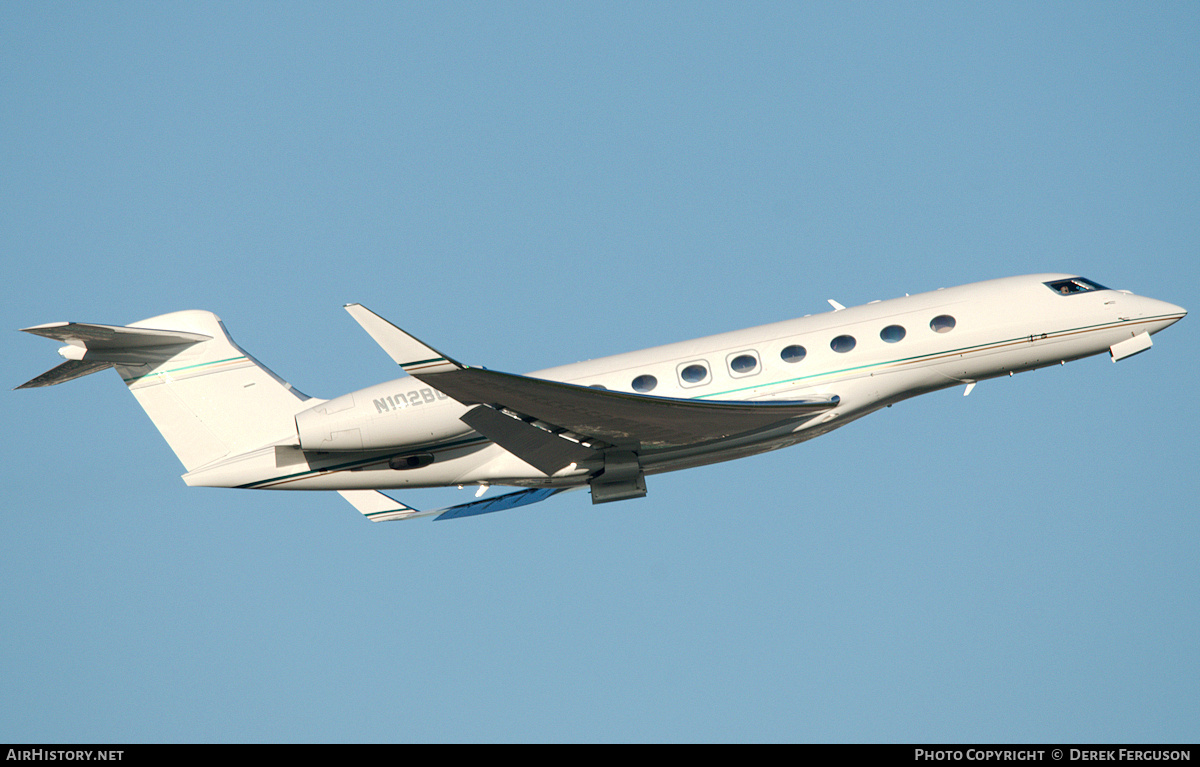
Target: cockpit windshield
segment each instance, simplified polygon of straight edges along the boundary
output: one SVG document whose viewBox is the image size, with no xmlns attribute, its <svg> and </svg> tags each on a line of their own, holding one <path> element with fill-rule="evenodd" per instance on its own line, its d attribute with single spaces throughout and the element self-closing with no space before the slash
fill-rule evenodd
<svg viewBox="0 0 1200 767">
<path fill-rule="evenodd" d="M 1101 290 L 1109 289 L 1093 281 L 1080 277 L 1071 278 L 1069 279 L 1059 280 L 1043 283 L 1049 288 L 1055 292 L 1064 295 L 1076 294 Z"/>
</svg>

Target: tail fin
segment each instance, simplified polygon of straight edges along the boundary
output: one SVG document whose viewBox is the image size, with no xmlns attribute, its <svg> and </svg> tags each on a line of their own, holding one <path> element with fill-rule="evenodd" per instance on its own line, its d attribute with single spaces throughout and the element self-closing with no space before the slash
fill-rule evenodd
<svg viewBox="0 0 1200 767">
<path fill-rule="evenodd" d="M 278 377 L 235 344 L 216 315 L 206 311 L 183 311 L 143 320 L 124 327 L 73 323 L 56 323 L 24 329 L 29 332 L 68 343 L 58 352 L 69 361 L 16 388 L 54 385 L 114 366 L 188 472 L 210 463 L 295 437 L 294 414 L 315 403 Z"/>
</svg>

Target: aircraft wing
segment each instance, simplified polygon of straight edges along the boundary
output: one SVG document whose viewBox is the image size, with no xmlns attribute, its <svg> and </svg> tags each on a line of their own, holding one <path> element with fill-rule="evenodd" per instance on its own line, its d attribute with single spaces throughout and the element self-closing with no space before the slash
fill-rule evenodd
<svg viewBox="0 0 1200 767">
<path fill-rule="evenodd" d="M 832 409 L 837 403 L 833 401 L 724 402 L 667 398 L 594 389 L 587 387 L 476 368 L 463 368 L 455 371 L 415 374 L 424 382 L 464 404 L 478 404 L 511 411 L 581 435 L 636 449 L 686 446 L 709 442 L 778 425 L 786 421 L 808 417 Z"/>
<path fill-rule="evenodd" d="M 697 445 L 774 427 L 827 411 L 837 406 L 838 398 L 785 401 L 713 401 L 667 398 L 606 390 L 465 366 L 428 346 L 356 303 L 345 308 L 405 371 L 463 404 L 484 406 L 518 415 L 522 421 L 539 421 L 550 438 L 555 431 L 595 440 L 633 450 Z M 523 458 L 522 452 L 508 447 L 514 441 L 495 417 L 474 408 L 463 419 L 476 430 Z M 580 448 L 579 442 L 553 437 L 561 442 Z M 573 459 L 558 459 L 562 467 Z"/>
<path fill-rule="evenodd" d="M 436 521 L 474 516 L 510 509 L 539 502 L 560 493 L 581 488 L 533 488 L 435 510 L 419 511 L 376 490 L 360 490 L 338 491 L 340 495 L 372 522 L 398 520 L 434 516 Z"/>
</svg>

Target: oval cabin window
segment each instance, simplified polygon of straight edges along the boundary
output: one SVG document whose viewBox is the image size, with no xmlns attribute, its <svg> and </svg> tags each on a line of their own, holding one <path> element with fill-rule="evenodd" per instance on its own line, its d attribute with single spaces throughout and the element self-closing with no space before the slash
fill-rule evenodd
<svg viewBox="0 0 1200 767">
<path fill-rule="evenodd" d="M 636 391 L 645 393 L 653 390 L 657 385 L 657 380 L 653 375 L 641 375 L 634 379 L 632 383 L 632 388 Z"/>
<path fill-rule="evenodd" d="M 804 359 L 806 355 L 806 350 L 803 346 L 797 345 L 789 345 L 781 351 L 780 356 L 783 361 L 790 363 L 797 363 Z"/>
<path fill-rule="evenodd" d="M 941 333 L 945 333 L 951 331 L 956 325 L 956 321 L 952 316 L 946 315 L 939 315 L 930 321 L 930 328 L 936 332 Z"/>
<path fill-rule="evenodd" d="M 708 374 L 707 368 L 703 365 L 697 364 L 691 364 L 684 368 L 680 373 L 681 378 L 688 383 L 698 383 L 704 380 Z"/>
<path fill-rule="evenodd" d="M 730 361 L 730 367 L 733 372 L 740 374 L 747 374 L 754 371 L 758 365 L 757 359 L 753 355 L 744 354 L 736 357 Z"/>
<path fill-rule="evenodd" d="M 830 345 L 833 350 L 838 353 L 846 353 L 854 349 L 856 345 L 856 341 L 853 336 L 843 335 L 833 339 Z"/>
</svg>

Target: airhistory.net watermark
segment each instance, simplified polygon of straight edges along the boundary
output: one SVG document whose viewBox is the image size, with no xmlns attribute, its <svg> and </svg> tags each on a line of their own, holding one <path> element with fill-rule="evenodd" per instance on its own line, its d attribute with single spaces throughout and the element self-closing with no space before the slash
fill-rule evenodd
<svg viewBox="0 0 1200 767">
<path fill-rule="evenodd" d="M 69 750 L 34 748 L 30 749 L 15 749 L 9 748 L 6 753 L 5 760 L 28 761 L 121 761 L 125 752 L 121 750 Z"/>
</svg>

